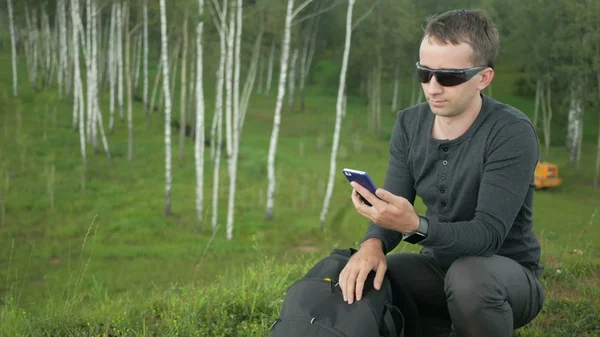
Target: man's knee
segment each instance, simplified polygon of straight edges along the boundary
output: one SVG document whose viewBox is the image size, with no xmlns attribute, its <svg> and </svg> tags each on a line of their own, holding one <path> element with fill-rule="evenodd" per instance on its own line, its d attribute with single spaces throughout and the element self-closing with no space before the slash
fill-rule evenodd
<svg viewBox="0 0 600 337">
<path fill-rule="evenodd" d="M 483 257 L 464 257 L 455 261 L 449 269 L 445 278 L 445 290 L 449 308 L 451 315 L 456 314 L 469 317 L 474 317 L 483 310 L 491 308 L 496 309 L 504 304 L 505 300 L 505 295 L 495 278 L 493 271 L 489 264 L 489 258 Z"/>
</svg>

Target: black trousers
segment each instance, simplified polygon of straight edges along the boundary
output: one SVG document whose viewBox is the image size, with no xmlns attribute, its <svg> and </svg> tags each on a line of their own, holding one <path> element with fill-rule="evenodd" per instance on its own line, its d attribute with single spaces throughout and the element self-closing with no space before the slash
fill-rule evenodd
<svg viewBox="0 0 600 337">
<path fill-rule="evenodd" d="M 513 260 L 497 255 L 489 257 L 464 257 L 454 261 L 447 271 L 442 269 L 430 255 L 411 253 L 400 253 L 387 255 L 388 269 L 386 273 L 393 286 L 395 304 L 402 312 L 405 318 L 405 337 L 423 337 L 448 335 L 452 328 L 458 337 L 511 337 L 513 330 L 525 325 L 535 318 L 543 306 L 545 296 L 543 287 L 534 274 Z"/>
</svg>

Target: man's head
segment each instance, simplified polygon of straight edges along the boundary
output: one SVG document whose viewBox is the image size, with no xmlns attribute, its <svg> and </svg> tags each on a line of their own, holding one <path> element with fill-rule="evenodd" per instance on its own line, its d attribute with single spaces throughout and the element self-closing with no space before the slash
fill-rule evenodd
<svg viewBox="0 0 600 337">
<path fill-rule="evenodd" d="M 479 93 L 488 86 L 494 75 L 494 69 L 499 48 L 499 35 L 496 28 L 489 18 L 482 11 L 470 10 L 454 10 L 429 18 L 419 52 L 419 66 L 426 68 L 419 71 L 424 92 L 433 112 L 439 115 L 449 117 L 459 115 L 464 111 L 478 102 Z M 468 72 L 469 77 L 462 73 L 439 73 L 434 76 L 428 70 L 472 69 L 470 68 L 481 67 Z"/>
</svg>

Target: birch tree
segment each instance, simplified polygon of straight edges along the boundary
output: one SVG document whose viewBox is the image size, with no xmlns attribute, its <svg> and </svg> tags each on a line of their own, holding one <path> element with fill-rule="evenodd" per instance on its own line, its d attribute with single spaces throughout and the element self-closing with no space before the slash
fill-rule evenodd
<svg viewBox="0 0 600 337">
<path fill-rule="evenodd" d="M 230 241 L 233 237 L 233 232 L 234 211 L 237 177 L 237 166 L 239 155 L 240 141 L 249 100 L 254 86 L 258 65 L 260 50 L 264 28 L 263 22 L 261 20 L 260 30 L 255 40 L 250 63 L 240 101 L 238 105 L 239 112 L 234 120 L 234 138 L 232 152 L 232 156 L 230 162 L 230 182 L 228 210 L 227 229 L 227 236 Z M 238 6 L 237 15 L 239 24 L 238 26 L 238 34 L 237 39 L 241 39 L 241 27 L 242 7 L 241 0 L 238 0 Z M 239 68 L 240 64 L 238 57 L 237 65 Z"/>
<path fill-rule="evenodd" d="M 57 82 L 58 80 L 59 92 L 59 98 L 62 98 L 64 85 L 63 84 L 63 79 L 65 79 L 65 83 L 68 75 L 68 59 L 67 36 L 66 15 L 65 0 L 59 0 L 57 4 L 58 17 L 59 29 L 58 35 L 59 39 L 59 68 Z"/>
<path fill-rule="evenodd" d="M 281 62 L 280 71 L 278 92 L 275 109 L 273 127 L 270 141 L 267 166 L 268 170 L 268 182 L 266 209 L 266 214 L 265 219 L 268 220 L 272 219 L 274 208 L 274 201 L 276 185 L 275 170 L 275 157 L 277 149 L 277 145 L 279 130 L 281 122 L 281 113 L 285 91 L 290 43 L 292 15 L 292 11 L 294 4 L 294 0 L 288 0 L 285 23 L 284 36 L 281 54 Z"/>
<path fill-rule="evenodd" d="M 349 0 L 347 16 L 345 44 L 340 77 L 340 82 L 338 92 L 336 108 L 336 120 L 331 155 L 329 177 L 324 203 L 320 217 L 322 229 L 325 229 L 325 221 L 332 193 L 333 193 L 336 169 L 336 161 L 339 144 L 339 141 L 341 129 L 342 116 L 344 108 L 344 104 L 346 76 L 351 43 L 352 23 L 352 11 L 355 0 Z"/>
<path fill-rule="evenodd" d="M 148 53 L 149 49 L 148 42 L 149 42 L 148 35 L 148 9 L 147 0 L 144 0 L 143 9 L 143 50 L 144 48 L 143 55 L 143 80 L 144 84 L 143 91 L 143 98 L 144 112 L 148 115 Z"/>
<path fill-rule="evenodd" d="M 119 107 L 119 116 L 121 120 L 124 120 L 123 109 L 123 53 L 122 49 L 123 39 L 123 20 L 122 5 L 119 3 L 117 3 L 116 16 L 116 48 L 117 56 L 116 54 L 117 72 L 117 82 L 118 94 L 117 98 Z"/>
<path fill-rule="evenodd" d="M 87 164 L 85 130 L 84 117 L 84 100 L 81 80 L 79 60 L 79 45 L 78 41 L 79 35 L 79 27 L 78 23 L 79 15 L 79 7 L 78 0 L 71 0 L 71 9 L 73 40 L 73 46 L 74 90 L 74 104 L 73 109 L 74 119 L 79 120 L 79 126 L 78 130 L 80 135 L 80 140 L 82 160 L 84 167 L 88 165 Z"/>
<path fill-rule="evenodd" d="M 130 10 L 128 4 L 124 4 L 125 21 L 124 30 L 126 42 L 125 43 L 125 73 L 126 79 L 127 101 L 127 114 L 128 136 L 128 160 L 131 162 L 133 159 L 133 127 L 132 104 L 132 86 L 131 69 L 130 65 L 131 61 L 131 56 L 130 52 L 131 46 L 131 34 L 129 30 Z"/>
<path fill-rule="evenodd" d="M 179 162 L 183 161 L 185 141 L 186 123 L 186 85 L 187 83 L 186 72 L 188 48 L 188 14 L 187 9 L 184 15 L 183 28 L 183 43 L 181 71 L 181 79 L 180 102 L 180 118 L 179 123 L 180 127 L 179 140 Z M 199 13 L 202 14 L 202 6 Z M 200 29 L 199 25 L 196 30 Z"/>
<path fill-rule="evenodd" d="M 288 105 L 289 109 L 293 112 L 294 108 L 295 86 L 296 82 L 297 62 L 299 54 L 299 50 L 296 46 L 292 55 L 290 70 L 288 86 L 289 85 L 288 101 Z"/>
<path fill-rule="evenodd" d="M 317 16 L 314 20 L 314 22 L 312 26 L 311 33 L 306 35 L 305 41 L 303 49 L 303 54 L 301 58 L 301 77 L 299 85 L 300 87 L 300 97 L 301 111 L 304 111 L 305 107 L 304 94 L 309 71 L 312 65 L 313 55 L 314 57 L 316 40 L 320 20 L 320 16 Z"/>
<path fill-rule="evenodd" d="M 169 88 L 168 45 L 166 9 L 165 0 L 160 0 L 160 11 L 161 33 L 161 54 L 162 62 L 165 66 L 163 68 L 163 87 L 165 103 L 165 152 L 165 176 L 166 180 L 165 187 L 165 205 L 164 214 L 168 217 L 171 213 L 171 191 L 172 187 L 171 164 L 171 96 Z"/>
<path fill-rule="evenodd" d="M 397 110 L 399 103 L 398 97 L 399 85 L 399 71 L 400 69 L 398 65 L 395 68 L 394 83 L 393 90 L 392 109 L 391 107 L 392 113 L 398 112 L 397 111 Z"/>
<path fill-rule="evenodd" d="M 217 14 L 212 16 L 219 35 L 220 49 L 219 65 L 216 76 L 217 80 L 216 88 L 215 107 L 213 121 L 215 121 L 211 130 L 211 157 L 214 161 L 213 172 L 213 185 L 212 208 L 212 228 L 213 234 L 217 231 L 218 212 L 219 178 L 222 141 L 223 99 L 225 64 L 228 53 L 226 43 L 226 39 L 228 35 L 227 30 L 227 11 L 228 5 L 227 0 L 223 0 L 222 10 L 215 9 Z M 197 72 L 200 72 L 200 68 L 197 67 Z M 214 19 L 217 15 L 218 20 Z M 218 5 L 217 1 L 213 2 Z"/>
<path fill-rule="evenodd" d="M 216 73 L 216 83 L 215 110 L 214 115 L 221 114 L 222 116 L 223 104 L 223 98 L 225 63 L 227 56 L 227 51 L 226 38 L 228 37 L 226 20 L 227 16 L 227 9 L 228 7 L 227 0 L 223 0 L 222 10 L 215 9 L 216 15 L 212 15 L 216 27 L 219 35 L 220 49 L 219 66 Z M 214 161 L 216 156 L 215 149 L 215 142 L 217 123 L 218 122 L 217 118 L 213 118 L 213 122 L 211 128 L 211 160 Z M 216 0 L 214 4 L 218 4 Z M 220 148 L 217 152 L 220 153 Z"/>
<path fill-rule="evenodd" d="M 8 12 L 9 27 L 11 40 L 11 46 L 12 66 L 13 88 L 13 95 L 16 97 L 18 93 L 17 56 L 16 44 L 16 40 L 14 22 L 14 16 L 13 11 L 12 0 L 7 0 Z"/>
<path fill-rule="evenodd" d="M 271 43 L 271 47 L 269 57 L 268 66 L 268 70 L 266 83 L 266 87 L 265 94 L 268 96 L 270 93 L 271 85 L 273 70 L 273 66 L 275 50 L 275 40 L 273 39 Z"/>
<path fill-rule="evenodd" d="M 114 121 L 115 99 L 116 84 L 117 68 L 116 61 L 117 57 L 116 38 L 117 34 L 116 32 L 117 26 L 116 22 L 117 18 L 117 3 L 113 3 L 112 8 L 111 14 L 111 18 L 109 38 L 109 49 L 108 47 L 109 59 L 108 69 L 109 75 L 109 93 L 110 97 L 109 110 L 110 115 L 109 118 L 109 130 L 111 134 L 114 130 Z"/>
<path fill-rule="evenodd" d="M 204 0 L 199 0 L 199 12 L 201 20 L 197 25 L 196 36 L 196 123 L 195 142 L 196 182 L 196 207 L 198 224 L 202 224 L 203 216 L 203 190 L 204 168 L 204 105 L 203 86 L 202 82 L 203 78 L 203 57 L 202 50 L 203 20 Z M 182 99 L 182 106 L 186 101 Z M 186 72 L 183 67 L 183 75 Z M 183 86 L 182 91 L 186 92 Z M 186 24 L 187 22 L 187 14 L 186 16 Z M 184 65 L 185 63 L 185 55 L 184 57 Z"/>
</svg>

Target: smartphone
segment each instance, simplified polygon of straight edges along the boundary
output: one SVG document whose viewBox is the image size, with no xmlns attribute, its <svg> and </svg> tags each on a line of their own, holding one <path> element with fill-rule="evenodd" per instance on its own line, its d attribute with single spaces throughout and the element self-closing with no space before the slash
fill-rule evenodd
<svg viewBox="0 0 600 337">
<path fill-rule="evenodd" d="M 363 187 L 370 191 L 374 196 L 377 188 L 374 183 L 370 177 L 367 172 L 346 168 L 345 167 L 342 171 L 346 177 L 350 182 L 355 181 Z M 362 202 L 369 206 L 373 205 L 367 201 L 364 197 L 359 194 L 359 198 L 360 198 Z"/>
</svg>

